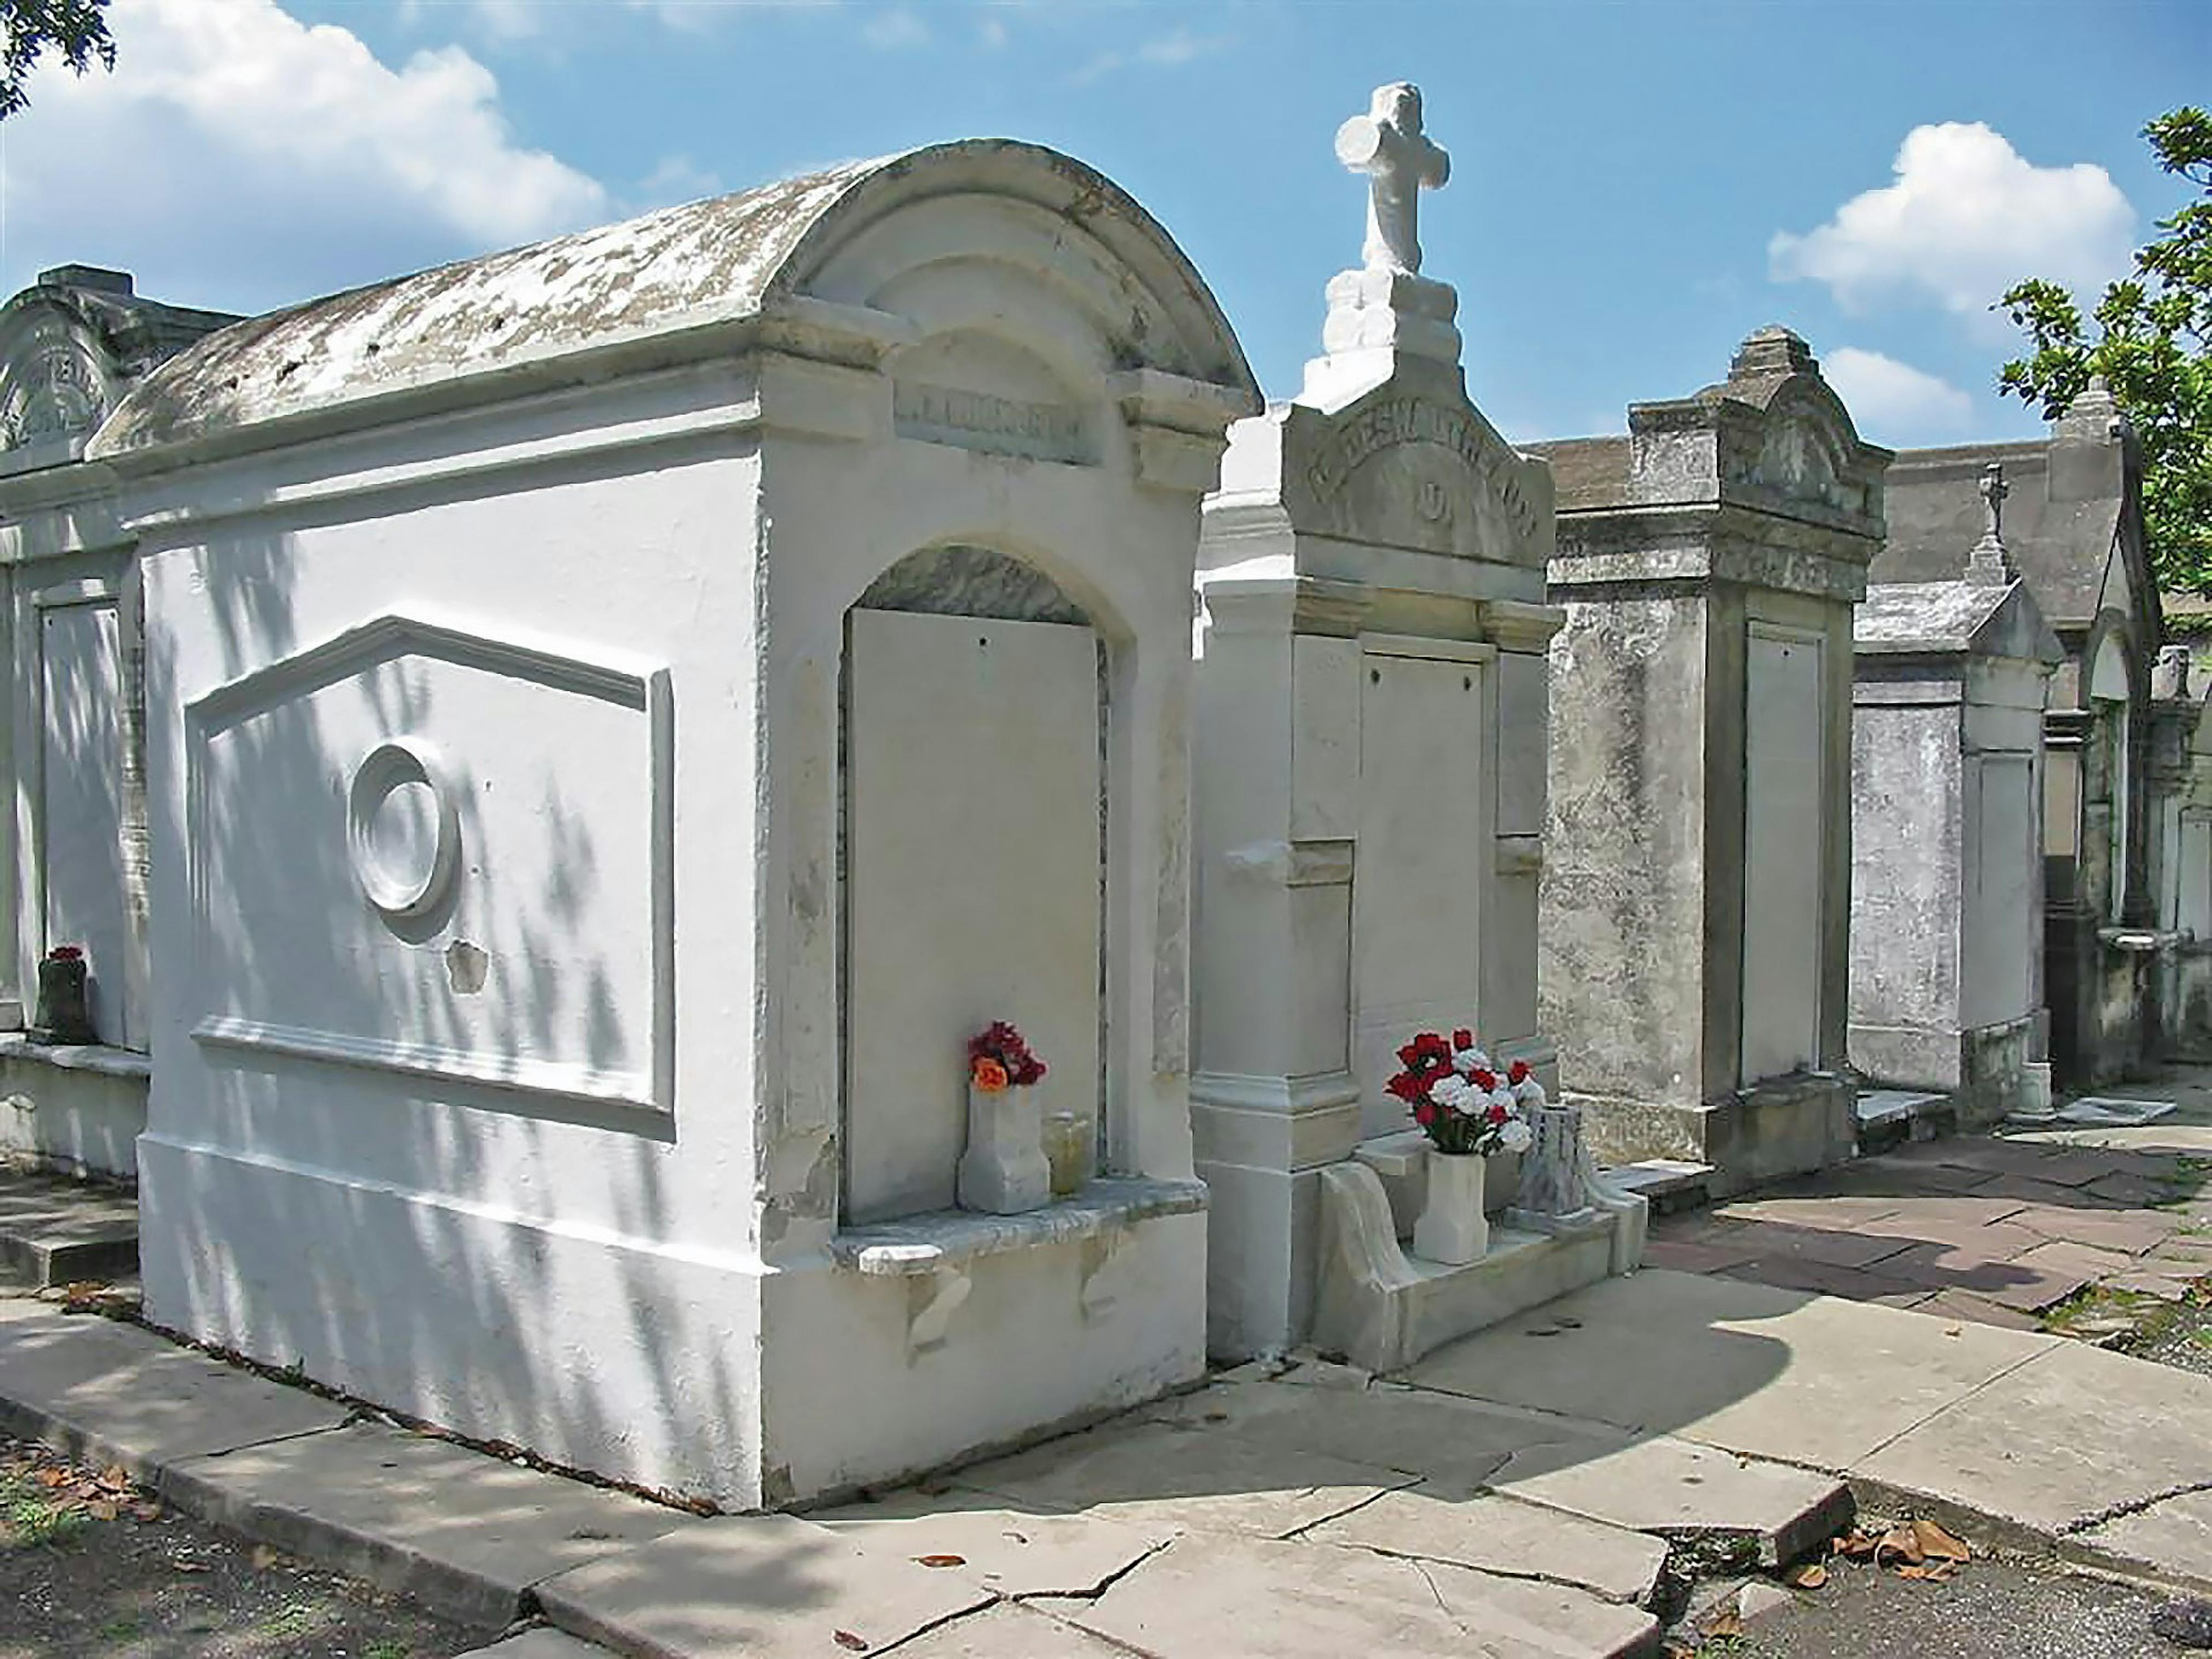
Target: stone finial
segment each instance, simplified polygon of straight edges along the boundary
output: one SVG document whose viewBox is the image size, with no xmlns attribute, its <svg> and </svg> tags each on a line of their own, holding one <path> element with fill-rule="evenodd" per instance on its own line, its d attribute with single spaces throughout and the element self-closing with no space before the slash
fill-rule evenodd
<svg viewBox="0 0 2212 1659">
<path fill-rule="evenodd" d="M 1365 269 L 1418 274 L 1422 258 L 1417 233 L 1419 190 L 1441 188 L 1449 178 L 1449 154 L 1423 133 L 1421 94 L 1414 85 L 1397 82 L 1375 89 L 1368 114 L 1350 118 L 1340 126 L 1334 141 L 1337 156 L 1348 169 L 1367 174 L 1370 180 L 1369 211 L 1363 258 Z"/>
<path fill-rule="evenodd" d="M 2063 434 L 2105 441 L 2118 436 L 2125 426 L 2125 416 L 2103 375 L 2094 374 L 2055 423 Z"/>
<path fill-rule="evenodd" d="M 1756 330 L 1744 340 L 1731 360 L 1729 377 L 1731 381 L 1772 378 L 1801 373 L 1818 373 L 1819 363 L 1806 340 L 1784 326 L 1772 325 Z"/>
<path fill-rule="evenodd" d="M 68 264 L 40 271 L 36 280 L 40 286 L 70 287 L 98 291 L 125 298 L 134 297 L 134 280 L 130 272 L 81 264 Z"/>
<path fill-rule="evenodd" d="M 1982 535 L 1969 555 L 1964 580 L 1977 585 L 1998 586 L 2008 584 L 2016 578 L 2002 537 L 2002 503 L 2010 492 L 2004 480 L 2002 463 L 1993 460 L 1985 465 L 1977 486 L 1984 506 L 1984 524 Z"/>
</svg>

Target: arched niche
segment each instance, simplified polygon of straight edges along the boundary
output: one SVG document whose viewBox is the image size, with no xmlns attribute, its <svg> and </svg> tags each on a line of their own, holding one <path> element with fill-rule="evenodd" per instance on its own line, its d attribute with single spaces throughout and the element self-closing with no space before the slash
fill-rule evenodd
<svg viewBox="0 0 2212 1659">
<path fill-rule="evenodd" d="M 1091 1123 L 1095 1143 L 1103 1118 L 1106 902 L 1109 862 L 1108 647 L 1086 608 L 1036 566 L 991 548 L 955 544 L 917 550 L 878 575 L 847 613 L 841 702 L 839 880 L 843 949 L 839 1002 L 842 1073 L 842 1218 L 856 1224 L 953 1208 L 966 1126 L 964 1042 L 995 1019 L 1014 1022 L 1049 1067 L 1039 1091 L 1045 1113 L 1070 1112 Z"/>
</svg>

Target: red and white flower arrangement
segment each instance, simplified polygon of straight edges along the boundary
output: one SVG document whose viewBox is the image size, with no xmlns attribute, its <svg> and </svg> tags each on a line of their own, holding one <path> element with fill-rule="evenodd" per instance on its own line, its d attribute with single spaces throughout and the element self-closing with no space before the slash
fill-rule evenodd
<svg viewBox="0 0 2212 1659">
<path fill-rule="evenodd" d="M 1446 1154 L 1489 1156 L 1501 1152 L 1522 1152 L 1533 1144 L 1534 1133 L 1524 1113 L 1544 1104 L 1544 1092 L 1522 1060 L 1512 1061 L 1501 1078 L 1469 1030 L 1462 1027 L 1449 1036 L 1422 1030 L 1397 1052 L 1402 1069 L 1385 1084 L 1389 1092 L 1407 1103 L 1411 1115 L 1438 1151 Z"/>
<path fill-rule="evenodd" d="M 1042 1080 L 1048 1072 L 1045 1063 L 1036 1057 L 1016 1028 L 1008 1022 L 996 1021 L 969 1041 L 968 1050 L 970 1081 L 978 1091 L 988 1094 L 1001 1092 L 1009 1087 L 1027 1087 Z"/>
</svg>

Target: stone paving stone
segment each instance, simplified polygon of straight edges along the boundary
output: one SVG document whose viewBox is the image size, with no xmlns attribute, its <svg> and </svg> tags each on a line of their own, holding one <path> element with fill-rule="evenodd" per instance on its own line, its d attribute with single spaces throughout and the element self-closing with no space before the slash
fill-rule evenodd
<svg viewBox="0 0 2212 1659">
<path fill-rule="evenodd" d="M 1907 1306 L 1923 1299 L 1929 1292 L 1925 1286 L 1911 1285 L 1873 1272 L 1834 1267 L 1817 1262 L 1767 1259 L 1727 1268 L 1724 1275 L 1744 1281 L 1863 1302 Z"/>
<path fill-rule="evenodd" d="M 1694 1273 L 1717 1273 L 1757 1259 L 1751 1251 L 1713 1244 L 1689 1242 L 1661 1234 L 1648 1237 L 1642 1259 L 1643 1266 Z"/>
<path fill-rule="evenodd" d="M 2054 1240 L 2065 1240 L 2133 1255 L 2141 1255 L 2166 1242 L 2177 1229 L 2172 1222 L 2136 1213 L 2102 1212 L 2032 1206 L 2012 1218 L 2015 1224 Z"/>
<path fill-rule="evenodd" d="M 1918 1246 L 1882 1263 L 1882 1270 L 1890 1278 L 1934 1291 L 1962 1291 L 2028 1311 L 2049 1306 L 2076 1292 L 2092 1276 L 2050 1266 L 2030 1266 L 2021 1261 L 1992 1260 L 1942 1245 Z"/>
<path fill-rule="evenodd" d="M 1225 1431 L 1291 1453 L 1314 1453 L 1462 1488 L 1476 1487 L 1513 1452 L 1540 1444 L 1577 1443 L 1588 1431 L 1556 1417 L 1495 1407 L 1452 1395 L 1382 1382 L 1354 1390 L 1320 1389 L 1283 1382 L 1208 1388 L 1162 1404 L 1146 1417 Z"/>
<path fill-rule="evenodd" d="M 1863 1268 L 1909 1247 L 1909 1241 L 1875 1234 L 1824 1229 L 1815 1226 L 1746 1220 L 1724 1235 L 1715 1235 L 1705 1242 L 1713 1248 L 1748 1249 L 1759 1259 L 1799 1261 L 1845 1268 Z"/>
<path fill-rule="evenodd" d="M 1883 1200 L 1968 1194 L 1986 1188 L 2002 1178 L 1996 1172 L 1924 1163 L 1897 1163 L 1882 1157 L 1858 1161 L 1830 1171 L 1826 1178 L 1839 1195 Z"/>
<path fill-rule="evenodd" d="M 2212 1381 L 2189 1373 L 2071 1342 L 2060 1342 L 1954 1403 L 1853 1466 L 1851 1474 L 1968 1510 L 2048 1538 L 2075 1522 L 2193 1482 L 2212 1483 Z"/>
<path fill-rule="evenodd" d="M 547 1616 L 561 1629 L 635 1656 L 744 1655 L 749 1659 L 811 1659 L 885 1648 L 994 1601 L 993 1594 L 959 1569 L 933 1569 L 860 1545 L 795 1516 L 764 1515 L 708 1520 L 547 1580 L 537 1590 Z"/>
<path fill-rule="evenodd" d="M 1064 1611 L 1073 1621 L 1157 1659 L 1342 1659 L 1346 1653 L 1390 1656 L 1390 1659 L 1463 1659 L 1486 1650 L 1521 1659 L 1620 1659 L 1656 1652 L 1657 1626 L 1651 1615 L 1561 1587 L 1497 1577 L 1446 1564 L 1401 1560 L 1358 1550 L 1326 1550 L 1306 1545 L 1206 1536 L 1181 1540 L 1115 1585 L 1091 1606 Z"/>
<path fill-rule="evenodd" d="M 2138 1259 L 2128 1254 L 2102 1249 L 2067 1240 L 2043 1240 L 2015 1258 L 2020 1265 L 2056 1273 L 2081 1274 L 2091 1279 L 2101 1279 L 2136 1268 Z"/>
<path fill-rule="evenodd" d="M 1741 1281 L 1650 1270 L 1605 1282 L 1436 1352 L 1407 1372 L 1414 1384 L 1649 1431 L 1668 1431 L 1743 1453 L 1840 1469 L 2057 1340 L 1971 1325 L 1951 1336 L 1949 1323 L 1911 1311 L 1859 1304 Z M 1535 1325 L 1556 1326 L 1566 1316 L 1581 1325 L 1535 1342 L 1527 1334 Z"/>
<path fill-rule="evenodd" d="M 1098 1515 L 1143 1529 L 1228 1531 L 1279 1538 L 1370 1500 L 1384 1490 L 1411 1484 L 1415 1477 L 1401 1471 L 1272 1444 L 1239 1434 L 1198 1431 L 1172 1423 L 1111 1426 L 1055 1441 L 1002 1460 L 963 1468 L 948 1478 L 951 1485 L 1054 1511 Z M 1335 1401 L 1341 1396 L 1319 1392 L 1316 1397 Z"/>
<path fill-rule="evenodd" d="M 1652 1594 L 1668 1552 L 1665 1542 L 1639 1532 L 1492 1493 L 1471 1493 L 1425 1485 L 1394 1492 L 1299 1534 L 1300 1542 L 1370 1548 L 1384 1553 L 1439 1561 L 1515 1577 L 1531 1577 L 1572 1585 L 1613 1601 L 1642 1604 Z"/>
<path fill-rule="evenodd" d="M 969 1576 L 1000 1595 L 1018 1596 L 1042 1595 L 1090 1595 L 1176 1534 L 1173 1527 L 1143 1528 L 1096 1516 L 1036 1512 L 1006 1507 L 987 1494 L 957 1490 L 932 1494 L 908 1491 L 873 1502 L 815 1512 L 805 1518 L 874 1550 L 913 1560 L 929 1556 L 960 1556 Z"/>
<path fill-rule="evenodd" d="M 519 1616 L 526 1591 L 539 1580 L 700 1522 L 684 1513 L 623 1493 L 509 1462 L 450 1442 L 371 1423 L 172 1463 L 155 1483 L 162 1495 L 187 1511 L 412 1598 L 458 1623 L 497 1627 Z"/>
<path fill-rule="evenodd" d="M 137 1478 L 149 1478 L 161 1465 L 187 1456 L 233 1450 L 255 1443 L 337 1427 L 348 1419 L 348 1407 L 179 1346 L 144 1328 L 93 1316 L 42 1315 L 0 1321 L 0 1430 L 43 1440 L 100 1465 L 120 1464 Z"/>
<path fill-rule="evenodd" d="M 2075 1534 L 2068 1553 L 2080 1553 L 2101 1564 L 2147 1571 L 2169 1582 L 2179 1582 L 2200 1591 L 2212 1590 L 2212 1492 L 2193 1492 L 2166 1498 L 2140 1510 Z"/>
<path fill-rule="evenodd" d="M 1909 1212 L 1880 1219 L 1868 1224 L 1868 1231 L 1897 1240 L 1900 1249 L 1913 1244 L 1934 1244 L 1951 1247 L 1984 1260 L 2003 1260 L 2045 1243 L 2045 1237 L 2003 1219 L 1972 1220 L 1967 1218 L 1917 1216 Z"/>
<path fill-rule="evenodd" d="M 2024 1177 L 2058 1185 L 2081 1186 L 2126 1167 L 2103 1152 L 1980 1136 L 1960 1136 L 1919 1143 L 1885 1156 L 1904 1164 L 1926 1164 Z"/>
<path fill-rule="evenodd" d="M 1956 1319 L 2011 1330 L 2039 1331 L 2043 1326 L 2035 1316 L 1965 1291 L 1950 1290 L 1936 1292 L 1917 1305 L 1917 1311 L 1932 1316 Z"/>
<path fill-rule="evenodd" d="M 2190 1187 L 2178 1185 L 2174 1181 L 2153 1179 L 2122 1172 L 2100 1176 L 2080 1189 L 2099 1198 L 2135 1209 L 2150 1208 L 2190 1194 Z"/>
<path fill-rule="evenodd" d="M 457 1659 L 610 1659 L 606 1650 L 550 1627 L 538 1627 L 459 1656 Z"/>
<path fill-rule="evenodd" d="M 1723 1220 L 1759 1220 L 1828 1230 L 1862 1230 L 1866 1223 L 1895 1213 L 1906 1204 L 1906 1200 L 1859 1197 L 1802 1190 L 1801 1183 L 1790 1183 L 1789 1188 L 1770 1188 L 1752 1198 L 1734 1200 L 1715 1207 L 1713 1216 Z"/>
<path fill-rule="evenodd" d="M 2155 1297 L 2166 1301 L 2179 1301 L 2190 1296 L 2198 1275 L 2173 1276 L 2136 1269 L 2115 1274 L 2101 1281 L 2104 1285 L 2115 1290 Z"/>
<path fill-rule="evenodd" d="M 2118 1212 L 2129 1206 L 2090 1194 L 2085 1186 L 2075 1187 L 2016 1176 L 1996 1176 L 1987 1187 L 1980 1189 L 1982 1195 L 2015 1201 L 2022 1210 L 2033 1207 L 2063 1209 L 2087 1213 Z"/>
<path fill-rule="evenodd" d="M 1625 1436 L 1601 1450 L 1560 1447 L 1536 1447 L 1515 1456 L 1492 1480 L 1493 1492 L 1626 1530 L 1747 1540 L 1755 1547 L 1759 1559 L 1770 1566 L 1792 1559 L 1831 1536 L 1850 1521 L 1853 1508 L 1848 1487 L 1832 1476 L 1751 1459 L 1671 1437 L 1641 1438 Z"/>
<path fill-rule="evenodd" d="M 999 1604 L 952 1620 L 902 1644 L 896 1650 L 897 1659 L 1127 1659 L 1127 1650 L 1107 1641 L 1037 1607 L 1008 1603 Z"/>
</svg>

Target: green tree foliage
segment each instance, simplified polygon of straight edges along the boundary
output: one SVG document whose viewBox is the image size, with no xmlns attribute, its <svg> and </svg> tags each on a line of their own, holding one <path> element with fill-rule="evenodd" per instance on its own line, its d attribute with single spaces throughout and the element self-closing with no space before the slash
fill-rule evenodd
<svg viewBox="0 0 2212 1659">
<path fill-rule="evenodd" d="M 2039 405 L 2046 420 L 2057 417 L 2094 376 L 2100 376 L 2136 430 L 2143 456 L 2146 530 L 2152 564 L 2161 588 L 2212 595 L 2212 356 L 2208 356 L 2208 336 L 2212 336 L 2212 115 L 2185 106 L 2152 120 L 2142 131 L 2163 168 L 2197 186 L 2197 198 L 2156 227 L 2160 234 L 2136 254 L 2132 275 L 2109 286 L 2087 321 L 2065 288 L 2045 279 L 2030 279 L 2014 286 L 1997 302 L 2028 337 L 2033 354 L 2003 365 L 2000 390 Z"/>
<path fill-rule="evenodd" d="M 0 0 L 0 119 L 14 114 L 28 104 L 24 85 L 33 70 L 49 52 L 57 52 L 70 69 L 82 76 L 95 58 L 106 69 L 113 69 L 116 51 L 103 14 L 109 0 Z"/>
</svg>

